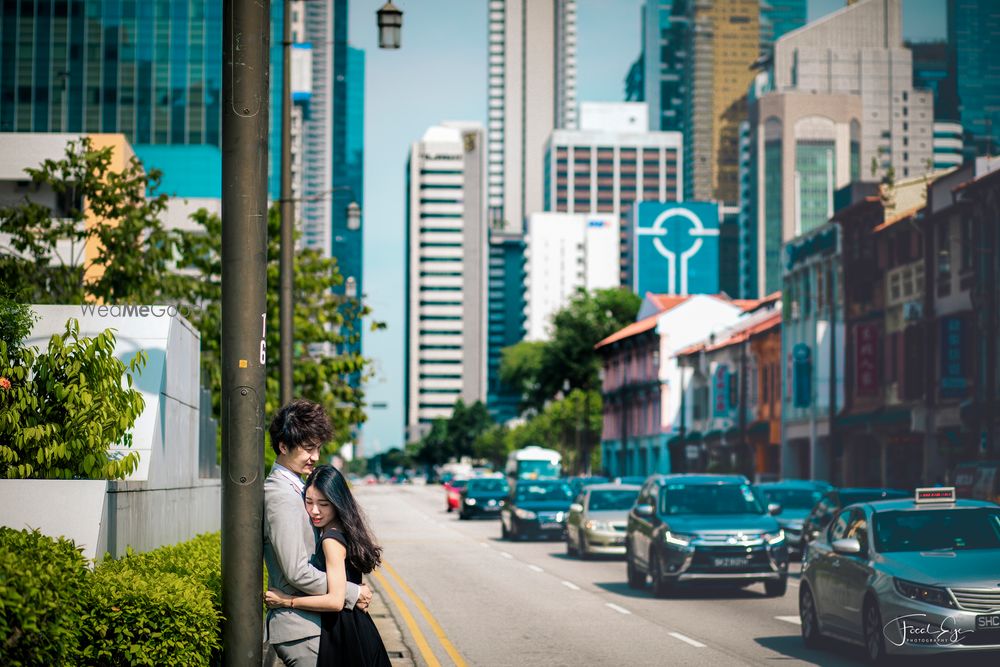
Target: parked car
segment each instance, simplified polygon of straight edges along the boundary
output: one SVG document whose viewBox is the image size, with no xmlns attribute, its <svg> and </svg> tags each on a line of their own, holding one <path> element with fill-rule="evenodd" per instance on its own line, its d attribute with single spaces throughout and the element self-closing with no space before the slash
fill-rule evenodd
<svg viewBox="0 0 1000 667">
<path fill-rule="evenodd" d="M 955 499 L 955 488 L 920 488 L 908 499 L 856 503 L 838 511 L 826 529 L 813 541 L 803 566 L 799 597 L 801 633 L 806 646 L 817 646 L 824 635 L 864 646 L 870 663 L 879 663 L 891 657 L 942 654 L 963 655 L 982 651 L 995 652 L 1000 659 L 1000 506 L 984 501 Z"/>
<path fill-rule="evenodd" d="M 466 478 L 453 478 L 443 484 L 446 493 L 447 511 L 451 512 L 460 508 L 461 494 L 469 480 Z"/>
<path fill-rule="evenodd" d="M 648 477 L 646 476 L 620 476 L 615 478 L 615 483 L 626 485 L 635 485 L 640 486 L 644 484 Z"/>
<path fill-rule="evenodd" d="M 586 477 L 583 476 L 579 477 L 571 477 L 565 480 L 570 487 L 573 497 L 577 497 L 583 488 L 591 485 L 608 483 L 609 481 L 608 477 L 598 476 L 590 476 Z"/>
<path fill-rule="evenodd" d="M 804 558 L 810 544 L 829 524 L 835 514 L 845 506 L 862 502 L 870 502 L 878 500 L 899 499 L 911 497 L 908 492 L 898 489 L 876 488 L 846 487 L 827 491 L 806 518 L 801 531 L 801 550 Z"/>
<path fill-rule="evenodd" d="M 776 482 L 760 483 L 755 486 L 762 497 L 762 501 L 769 506 L 776 504 L 780 506 L 780 511 L 774 516 L 785 533 L 790 554 L 801 553 L 802 543 L 802 529 L 805 520 L 826 492 L 832 490 L 832 486 L 825 482 L 790 479 Z"/>
<path fill-rule="evenodd" d="M 501 535 L 503 539 L 541 538 L 562 539 L 565 521 L 572 499 L 571 491 L 568 485 L 560 480 L 521 480 L 516 484 L 501 510 Z"/>
<path fill-rule="evenodd" d="M 649 575 L 655 596 L 664 597 L 678 584 L 708 584 L 747 585 L 763 581 L 767 596 L 782 596 L 786 591 L 788 571 L 788 553 L 784 532 L 759 499 L 753 487 L 745 477 L 738 475 L 655 475 L 645 483 L 629 515 L 626 536 L 627 579 L 630 587 L 642 589 Z"/>
<path fill-rule="evenodd" d="M 627 525 L 628 512 L 633 505 L 641 487 L 635 485 L 597 484 L 584 487 L 570 507 L 566 522 L 566 542 L 567 554 L 585 559 L 595 554 L 618 555 L 625 555 L 625 533 Z"/>
<path fill-rule="evenodd" d="M 484 516 L 492 518 L 499 518 L 501 508 L 510 492 L 508 484 L 502 477 L 482 477 L 469 480 L 460 495 L 459 519 L 464 520 L 479 516 Z"/>
</svg>

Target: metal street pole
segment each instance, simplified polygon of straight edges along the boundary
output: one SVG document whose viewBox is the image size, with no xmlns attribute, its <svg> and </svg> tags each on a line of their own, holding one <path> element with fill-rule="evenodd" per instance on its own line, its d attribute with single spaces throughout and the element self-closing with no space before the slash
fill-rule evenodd
<svg viewBox="0 0 1000 667">
<path fill-rule="evenodd" d="M 228 666 L 243 665 L 258 667 L 262 664 L 262 629 L 263 413 L 266 361 L 265 339 L 266 321 L 267 202 L 270 0 L 230 0 L 223 5 L 222 222 L 222 389 L 221 404 L 222 454 L 222 561 L 223 663 Z"/>
<path fill-rule="evenodd" d="M 294 342 L 293 305 L 294 257 L 294 207 L 291 190 L 291 45 L 291 0 L 283 0 L 283 39 L 281 147 L 281 166 L 280 197 L 281 201 L 279 323 L 280 344 L 279 355 L 279 371 L 280 401 L 283 406 L 293 399 L 293 360 Z"/>
</svg>

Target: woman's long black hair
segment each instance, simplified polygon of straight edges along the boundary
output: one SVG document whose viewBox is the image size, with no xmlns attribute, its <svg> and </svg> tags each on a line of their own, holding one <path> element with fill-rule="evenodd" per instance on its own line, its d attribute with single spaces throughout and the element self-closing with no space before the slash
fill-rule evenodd
<svg viewBox="0 0 1000 667">
<path fill-rule="evenodd" d="M 330 501 L 336 511 L 336 517 L 343 529 L 347 540 L 347 562 L 365 574 L 369 573 L 380 565 L 382 549 L 376 542 L 373 534 L 368 526 L 363 512 L 356 502 L 345 479 L 338 469 L 330 465 L 320 465 L 315 468 L 306 481 L 305 488 L 315 485 L 320 492 Z"/>
</svg>

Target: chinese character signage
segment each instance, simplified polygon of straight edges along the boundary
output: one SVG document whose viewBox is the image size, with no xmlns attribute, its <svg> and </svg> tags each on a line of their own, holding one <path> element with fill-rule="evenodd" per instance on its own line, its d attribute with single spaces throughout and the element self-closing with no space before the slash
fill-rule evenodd
<svg viewBox="0 0 1000 667">
<path fill-rule="evenodd" d="M 719 364 L 716 368 L 713 379 L 713 391 L 714 405 L 713 414 L 717 417 L 723 417 L 728 415 L 729 407 L 729 374 L 728 367 L 723 364 Z"/>
<path fill-rule="evenodd" d="M 812 367 L 810 347 L 803 343 L 798 343 L 793 348 L 792 354 L 793 360 L 793 406 L 808 408 L 811 404 L 811 389 L 812 379 L 811 375 Z"/>
<path fill-rule="evenodd" d="M 877 396 L 879 387 L 878 358 L 878 327 L 874 324 L 858 324 L 855 330 L 856 339 L 855 350 L 855 370 L 856 396 Z"/>
<path fill-rule="evenodd" d="M 942 398 L 960 398 L 966 396 L 968 386 L 964 371 L 963 331 L 964 321 L 959 317 L 945 317 L 940 320 L 940 339 L 941 343 L 940 356 L 940 394 Z"/>
<path fill-rule="evenodd" d="M 652 293 L 683 294 L 717 294 L 719 290 L 719 204 L 708 202 L 664 203 L 660 202 L 640 202 L 635 205 L 632 245 L 633 250 L 632 287 L 639 294 Z"/>
</svg>

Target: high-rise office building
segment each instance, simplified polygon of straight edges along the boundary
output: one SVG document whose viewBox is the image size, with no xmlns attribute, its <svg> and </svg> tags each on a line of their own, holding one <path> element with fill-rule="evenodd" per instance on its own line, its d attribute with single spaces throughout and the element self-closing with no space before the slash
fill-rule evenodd
<svg viewBox="0 0 1000 667">
<path fill-rule="evenodd" d="M 343 155 L 342 162 L 337 158 L 335 141 L 335 193 L 333 215 L 333 254 L 344 277 L 344 284 L 337 290 L 347 296 L 360 298 L 363 294 L 363 235 L 364 195 L 364 167 L 365 51 L 349 46 L 346 51 L 347 63 L 343 107 L 344 126 L 343 136 L 338 133 L 338 141 L 343 141 Z M 356 225 L 349 224 L 347 210 L 351 203 L 358 204 L 361 216 Z"/>
<path fill-rule="evenodd" d="M 580 288 L 587 291 L 621 286 L 619 266 L 619 218 L 613 215 L 599 214 L 536 213 L 529 217 L 525 251 L 527 272 L 526 287 L 527 339 L 537 341 L 549 340 L 551 332 L 551 319 L 556 312 L 567 305 Z"/>
<path fill-rule="evenodd" d="M 1000 4 L 994 0 L 948 0 L 947 10 L 949 63 L 949 80 L 954 81 L 956 88 L 957 117 L 941 119 L 959 121 L 964 129 L 966 157 L 1000 154 L 1000 63 L 991 53 L 988 46 L 1000 43 Z"/>
<path fill-rule="evenodd" d="M 805 25 L 807 20 L 807 0 L 760 0 L 760 42 L 762 54 L 769 54 L 773 47 L 773 43 L 785 34 Z"/>
<path fill-rule="evenodd" d="M 84 0 L 3 2 L 0 31 L 0 131 L 21 132 L 123 133 L 132 144 L 221 144 L 222 46 L 222 3 L 207 0 L 191 0 L 182 3 Z"/>
<path fill-rule="evenodd" d="M 842 93 L 862 96 L 863 112 L 860 161 L 862 177 L 873 178 L 869 168 L 874 158 L 877 177 L 887 174 L 891 166 L 895 179 L 907 178 L 924 174 L 932 162 L 933 99 L 930 91 L 917 89 L 913 85 L 912 53 L 902 42 L 901 0 L 860 0 L 782 37 L 775 45 L 772 86 L 775 91 L 835 94 Z"/>
<path fill-rule="evenodd" d="M 518 416 L 521 395 L 502 381 L 500 375 L 502 350 L 523 340 L 525 333 L 525 246 L 524 235 L 519 233 L 508 233 L 491 229 L 489 234 L 487 373 L 487 407 L 492 418 L 500 424 Z"/>
<path fill-rule="evenodd" d="M 912 58 L 913 88 L 930 90 L 933 97 L 934 120 L 957 122 L 959 118 L 955 81 L 949 74 L 949 45 L 944 41 L 930 41 L 928 42 L 907 42 L 906 47 L 910 49 Z"/>
<path fill-rule="evenodd" d="M 488 72 L 489 206 L 491 226 L 510 232 L 521 232 L 526 215 L 542 210 L 542 158 L 546 141 L 554 129 L 576 127 L 576 0 L 489 0 L 489 47 Z"/>
<path fill-rule="evenodd" d="M 682 165 L 684 161 L 681 135 L 677 132 L 636 132 L 588 129 L 584 130 L 558 130 L 553 133 L 546 149 L 544 167 L 545 211 L 568 213 L 597 214 L 608 213 L 620 220 L 620 282 L 628 285 L 630 273 L 629 245 L 630 223 L 627 214 L 636 201 L 681 201 L 683 188 Z"/>
<path fill-rule="evenodd" d="M 684 198 L 704 201 L 713 200 L 735 205 L 738 200 L 738 161 L 739 123 L 747 117 L 746 93 L 754 75 L 750 67 L 758 58 L 760 45 L 759 0 L 701 0 L 688 2 L 685 7 L 675 4 L 674 16 L 678 16 L 681 9 L 686 11 L 681 47 L 688 53 L 682 75 L 685 148 L 688 156 L 684 163 L 685 179 Z"/>
<path fill-rule="evenodd" d="M 488 245 L 486 211 L 484 130 L 476 123 L 447 123 L 430 128 L 411 148 L 407 176 L 406 348 L 405 411 L 407 442 L 420 438 L 435 418 L 448 418 L 458 398 L 468 403 L 486 399 L 487 376 L 487 267 Z"/>
</svg>

